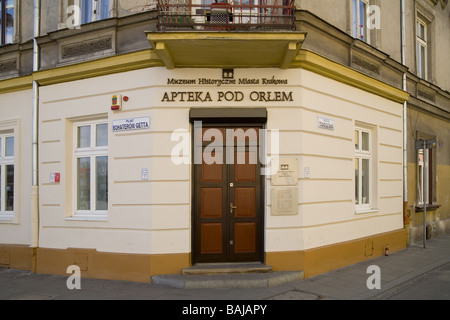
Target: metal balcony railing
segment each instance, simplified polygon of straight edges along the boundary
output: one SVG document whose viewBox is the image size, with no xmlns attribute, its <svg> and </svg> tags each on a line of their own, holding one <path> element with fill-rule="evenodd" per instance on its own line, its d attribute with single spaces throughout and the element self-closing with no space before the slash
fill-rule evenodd
<svg viewBox="0 0 450 320">
<path fill-rule="evenodd" d="M 295 0 L 158 0 L 158 30 L 173 30 L 236 31 L 265 30 L 267 31 L 285 29 L 290 30 L 295 30 L 294 16 L 295 8 L 294 4 Z"/>
</svg>

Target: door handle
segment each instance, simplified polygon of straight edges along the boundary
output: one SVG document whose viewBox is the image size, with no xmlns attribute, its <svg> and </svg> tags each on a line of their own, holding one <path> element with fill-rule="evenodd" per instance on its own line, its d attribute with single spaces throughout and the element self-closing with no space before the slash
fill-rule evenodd
<svg viewBox="0 0 450 320">
<path fill-rule="evenodd" d="M 230 213 L 233 213 L 233 209 L 237 209 L 236 205 L 235 207 L 231 202 L 230 204 Z"/>
</svg>

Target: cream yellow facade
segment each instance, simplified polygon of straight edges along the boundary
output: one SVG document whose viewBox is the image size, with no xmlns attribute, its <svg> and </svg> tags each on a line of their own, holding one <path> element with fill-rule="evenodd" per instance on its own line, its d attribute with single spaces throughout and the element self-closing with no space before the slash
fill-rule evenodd
<svg viewBox="0 0 450 320">
<path fill-rule="evenodd" d="M 205 79 L 222 79 L 222 69 L 212 68 L 168 70 L 164 67 L 153 67 L 43 86 L 40 91 L 39 179 L 40 183 L 39 210 L 40 214 L 39 245 L 42 259 L 38 266 L 40 272 L 64 273 L 65 265 L 52 264 L 46 256 L 67 257 L 68 261 L 82 260 L 93 269 L 98 269 L 90 260 L 98 262 L 101 254 L 118 255 L 130 260 L 146 257 L 150 260 L 157 257 L 165 261 L 178 260 L 170 269 L 178 272 L 192 264 L 192 194 L 194 185 L 191 163 L 193 156 L 190 149 L 183 149 L 183 164 L 177 164 L 172 154 L 181 141 L 173 138 L 174 131 L 192 134 L 193 127 L 188 118 L 191 108 L 267 108 L 266 138 L 268 142 L 268 157 L 297 158 L 298 180 L 295 187 L 298 199 L 294 214 L 284 215 L 272 214 L 272 176 L 264 176 L 264 256 L 276 270 L 305 269 L 305 259 L 295 257 L 311 250 L 318 252 L 331 245 L 356 242 L 367 238 L 357 252 L 358 260 L 381 254 L 387 244 L 394 250 L 404 248 L 404 243 L 391 235 L 367 251 L 366 242 L 383 234 L 395 234 L 403 230 L 401 162 L 402 104 L 372 93 L 350 85 L 301 68 L 283 70 L 275 68 L 253 69 L 234 69 L 235 84 L 209 84 Z M 89 217 L 76 215 L 76 168 L 74 154 L 77 124 L 101 120 L 108 123 L 108 209 L 106 217 Z M 373 208 L 363 212 L 356 211 L 354 198 L 355 188 L 355 130 L 357 126 L 370 128 L 373 133 L 373 178 L 371 182 Z M 150 129 L 130 132 L 113 132 L 114 120 L 150 118 Z M 111 98 L 117 94 L 128 98 L 120 111 L 111 111 Z M 149 268 L 136 278 L 147 280 L 151 276 L 165 271 Z M 321 117 L 333 120 L 333 131 L 317 126 Z M 286 97 L 268 101 L 269 92 L 284 92 Z M 241 92 L 242 98 L 234 98 L 224 99 L 226 92 Z M 91 275 L 102 277 L 114 266 L 110 266 L 101 271 L 92 271 Z M 198 96 L 174 97 L 173 93 L 196 92 Z M 278 254 L 288 255 L 288 263 L 274 258 Z M 263 84 L 263 79 L 281 80 L 276 84 Z M 51 181 L 54 173 L 60 173 L 60 182 Z M 390 88 L 400 100 L 406 95 Z M 175 84 L 181 80 L 194 80 L 189 84 Z M 127 267 L 132 270 L 143 268 L 139 265 Z M 306 272 L 312 276 L 320 267 Z M 148 171 L 148 177 L 142 178 L 143 169 Z M 276 131 L 279 141 L 270 138 Z M 337 260 L 325 269 L 339 265 Z M 119 277 L 128 280 L 130 272 Z M 344 245 L 343 251 L 354 251 Z M 336 66 L 329 62 L 329 70 Z"/>
<path fill-rule="evenodd" d="M 277 30 L 271 25 L 262 25 L 266 29 L 226 30 L 196 25 L 183 30 L 161 29 L 162 15 L 149 1 L 141 1 L 125 6 L 123 1 L 109 1 L 109 18 L 90 21 L 76 28 L 69 27 L 68 11 L 71 1 L 64 1 L 53 9 L 43 2 L 41 10 L 40 32 L 31 43 L 31 30 L 23 24 L 25 15 L 32 16 L 32 0 L 23 0 L 18 14 L 15 43 L 0 47 L 0 139 L 14 136 L 14 157 L 0 157 L 0 166 L 14 164 L 14 211 L 0 211 L 0 266 L 65 275 L 69 265 L 78 265 L 86 277 L 150 282 L 153 275 L 177 273 L 198 263 L 196 237 L 200 234 L 198 188 L 204 186 L 196 174 L 194 132 L 199 120 L 212 127 L 256 127 L 260 129 L 260 160 L 271 173 L 261 174 L 261 185 L 256 187 L 260 202 L 257 243 L 258 261 L 271 266 L 274 271 L 302 270 L 307 277 L 382 255 L 387 247 L 391 252 L 399 250 L 421 235 L 423 215 L 418 200 L 418 157 L 413 143 L 422 137 L 437 137 L 437 148 L 434 152 L 433 208 L 428 213 L 427 220 L 434 234 L 448 230 L 449 213 L 448 96 L 445 62 L 442 68 L 432 59 L 442 60 L 436 45 L 446 25 L 443 18 L 450 8 L 442 1 L 418 0 L 406 7 L 409 18 L 406 49 L 415 52 L 415 17 L 429 18 L 429 60 L 428 78 L 418 78 L 413 54 L 407 56 L 406 63 L 401 62 L 399 2 L 364 1 L 381 9 L 382 28 L 370 30 L 370 38 L 359 40 L 352 30 L 353 0 L 339 0 L 339 8 L 330 6 L 327 1 L 300 1 L 284 21 L 292 22 L 291 29 Z M 38 135 L 38 154 L 32 154 L 34 119 Z M 229 201 L 225 211 L 232 213 L 236 204 Z M 33 167 L 38 174 L 38 184 L 33 186 Z M 40 61 L 32 64 L 33 48 Z M 33 103 L 37 103 L 38 114 L 33 114 Z M 226 202 L 232 198 L 231 191 L 226 192 Z M 89 158 L 90 167 L 80 165 Z"/>
<path fill-rule="evenodd" d="M 404 242 L 396 235 L 403 232 L 401 162 L 402 104 L 384 97 L 360 89 L 358 83 L 365 78 L 361 74 L 353 86 L 308 70 L 297 68 L 283 70 L 275 68 L 255 69 L 235 69 L 235 79 L 240 85 L 198 84 L 205 79 L 221 79 L 223 69 L 168 69 L 158 66 L 72 81 L 50 84 L 40 87 L 39 124 L 39 244 L 36 256 L 36 272 L 64 274 L 69 264 L 82 264 L 84 273 L 88 276 L 140 281 L 149 281 L 151 275 L 169 272 L 178 272 L 192 264 L 192 199 L 193 181 L 190 163 L 176 164 L 171 154 L 180 142 L 173 138 L 173 132 L 193 133 L 188 114 L 192 108 L 267 108 L 266 136 L 269 143 L 269 156 L 298 159 L 297 201 L 295 214 L 283 215 L 272 214 L 272 176 L 265 176 L 264 221 L 264 257 L 277 270 L 305 270 L 307 276 L 335 268 L 343 262 L 339 259 L 320 265 L 324 257 L 320 252 L 331 245 L 343 244 L 342 250 L 363 260 L 381 254 L 387 244 L 394 250 L 404 248 Z M 76 214 L 76 126 L 91 121 L 108 123 L 108 210 L 105 216 L 81 216 Z M 370 211 L 356 212 L 354 196 L 355 189 L 354 162 L 355 130 L 356 126 L 370 128 L 373 133 L 373 178 L 371 183 L 373 206 Z M 150 129 L 130 132 L 113 132 L 114 120 L 150 118 Z M 210 96 L 212 100 L 172 98 L 172 93 L 191 91 Z M 111 111 L 112 98 L 116 95 L 129 98 L 120 111 Z M 322 117 L 333 120 L 333 131 L 320 128 L 317 121 Z M 227 92 L 241 92 L 242 98 L 228 101 L 220 95 Z M 194 85 L 174 85 L 177 79 L 195 79 Z M 279 97 L 268 102 L 269 92 L 285 92 L 284 99 Z M 276 84 L 263 84 L 263 79 L 281 80 Z M 268 139 L 273 132 L 278 132 L 279 141 Z M 401 91 L 390 89 L 400 99 L 405 96 Z M 183 159 L 193 159 L 189 148 Z M 148 170 L 148 178 L 142 179 L 142 169 Z M 357 250 L 345 244 L 360 243 Z M 382 242 L 372 240 L 387 234 Z M 288 259 L 273 259 L 281 254 Z M 61 177 L 59 181 L 53 180 L 56 173 Z M 328 68 L 340 67 L 329 62 Z M 309 258 L 311 251 L 318 257 Z M 278 150 L 271 147 L 278 142 Z M 19 95 L 21 91 L 8 94 Z"/>
<path fill-rule="evenodd" d="M 323 77 L 308 71 L 299 71 L 302 84 L 299 91 L 301 99 L 300 104 L 295 108 L 285 110 L 278 108 L 269 109 L 269 114 L 274 116 L 275 122 L 268 121 L 269 128 L 280 128 L 280 155 L 298 156 L 300 165 L 299 202 L 299 215 L 291 218 L 267 216 L 268 238 L 275 241 L 268 241 L 268 251 L 305 250 L 360 238 L 403 228 L 401 199 L 402 179 L 399 172 L 395 173 L 395 167 L 401 165 L 401 105 Z M 354 189 L 354 149 L 355 129 L 357 125 L 372 127 L 374 134 L 374 150 L 373 211 L 366 213 L 355 212 Z M 317 117 L 325 117 L 335 119 L 335 131 L 329 132 L 317 127 Z M 309 176 L 305 178 L 305 168 L 309 168 Z M 291 119 L 288 125 L 284 119 Z"/>
</svg>

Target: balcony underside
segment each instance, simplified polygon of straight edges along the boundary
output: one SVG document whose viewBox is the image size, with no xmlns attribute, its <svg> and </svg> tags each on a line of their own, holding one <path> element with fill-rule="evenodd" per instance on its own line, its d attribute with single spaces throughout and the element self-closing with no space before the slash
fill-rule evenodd
<svg viewBox="0 0 450 320">
<path fill-rule="evenodd" d="M 172 32 L 148 32 L 147 37 L 152 47 L 169 70 L 178 67 L 219 67 L 223 68 L 252 67 L 271 67 L 288 68 L 298 53 L 305 38 L 306 34 L 301 32 L 234 32 L 212 31 L 196 31 L 188 32 L 174 31 Z"/>
</svg>

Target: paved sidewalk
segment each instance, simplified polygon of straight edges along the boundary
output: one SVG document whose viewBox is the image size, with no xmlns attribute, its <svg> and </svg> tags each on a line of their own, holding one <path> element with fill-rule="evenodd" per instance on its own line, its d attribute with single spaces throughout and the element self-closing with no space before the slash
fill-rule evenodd
<svg viewBox="0 0 450 320">
<path fill-rule="evenodd" d="M 427 240 L 427 248 L 423 248 L 421 242 L 401 251 L 350 266 L 300 281 L 295 281 L 275 287 L 246 289 L 179 289 L 153 284 L 91 279 L 81 279 L 81 290 L 69 290 L 66 285 L 67 277 L 62 276 L 33 274 L 29 272 L 0 268 L 0 300 L 153 300 L 182 300 L 186 301 L 203 300 L 219 300 L 226 301 L 249 300 L 343 300 L 365 300 L 381 298 L 385 293 L 408 281 L 416 278 L 425 273 L 450 263 L 450 235 L 446 235 Z M 368 278 L 372 275 L 367 273 L 367 268 L 372 265 L 379 266 L 381 273 L 381 289 L 369 290 L 366 285 Z"/>
</svg>

